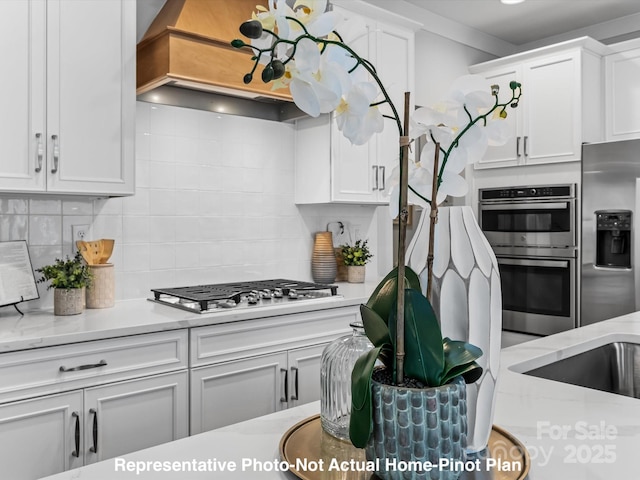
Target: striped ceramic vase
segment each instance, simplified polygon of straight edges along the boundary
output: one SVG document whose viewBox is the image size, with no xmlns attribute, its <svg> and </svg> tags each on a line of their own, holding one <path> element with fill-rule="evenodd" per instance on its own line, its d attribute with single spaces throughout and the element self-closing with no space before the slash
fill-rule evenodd
<svg viewBox="0 0 640 480">
<path fill-rule="evenodd" d="M 501 343 L 502 313 L 500 279 L 496 257 L 480 228 L 470 207 L 466 206 L 440 207 L 435 231 L 432 298 L 432 303 L 441 325 L 443 337 L 466 341 L 482 348 L 483 356 L 477 361 L 483 368 L 483 374 L 477 382 L 467 386 L 467 412 L 468 420 L 467 451 L 471 453 L 483 450 L 487 445 L 492 426 Z M 408 265 L 420 275 L 421 282 L 426 294 L 429 230 L 429 210 L 424 210 L 407 252 Z"/>
</svg>

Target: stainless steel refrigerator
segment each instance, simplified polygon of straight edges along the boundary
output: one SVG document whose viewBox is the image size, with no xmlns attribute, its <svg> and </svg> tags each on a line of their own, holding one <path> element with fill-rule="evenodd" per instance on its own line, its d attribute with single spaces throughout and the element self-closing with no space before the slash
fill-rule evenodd
<svg viewBox="0 0 640 480">
<path fill-rule="evenodd" d="M 580 325 L 586 325 L 635 311 L 640 309 L 640 298 L 637 291 L 640 286 L 640 249 L 640 240 L 636 234 L 636 228 L 640 223 L 640 140 L 626 140 L 583 145 L 582 153 L 581 214 L 582 219 L 581 266 L 581 292 Z"/>
</svg>

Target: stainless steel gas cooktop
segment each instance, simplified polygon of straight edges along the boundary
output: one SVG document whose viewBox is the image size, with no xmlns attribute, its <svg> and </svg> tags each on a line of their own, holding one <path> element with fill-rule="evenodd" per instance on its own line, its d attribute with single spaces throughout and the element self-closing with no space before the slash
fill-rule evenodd
<svg viewBox="0 0 640 480">
<path fill-rule="evenodd" d="M 202 313 L 218 312 L 233 308 L 267 307 L 294 301 L 295 302 L 314 299 L 330 298 L 337 295 L 337 285 L 322 284 L 282 279 L 217 284 L 201 285 L 184 287 L 151 289 L 155 296 L 149 300 L 193 312 Z"/>
</svg>

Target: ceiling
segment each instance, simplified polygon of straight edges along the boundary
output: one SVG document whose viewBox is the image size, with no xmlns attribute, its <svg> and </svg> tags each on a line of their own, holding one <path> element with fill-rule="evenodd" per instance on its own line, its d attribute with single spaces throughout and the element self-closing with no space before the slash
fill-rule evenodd
<svg viewBox="0 0 640 480">
<path fill-rule="evenodd" d="M 517 5 L 503 5 L 497 0 L 405 0 L 410 3 L 457 22 L 488 34 L 515 45 L 520 45 L 630 15 L 640 13 L 640 0 L 527 0 Z"/>
<path fill-rule="evenodd" d="M 517 5 L 502 5 L 499 0 L 404 0 L 409 3 L 517 46 L 533 42 L 564 33 L 627 16 L 635 14 L 639 15 L 637 22 L 640 31 L 640 0 L 527 0 Z M 142 37 L 152 20 L 164 4 L 166 0 L 137 0 L 138 9 L 138 41 Z M 403 2 L 396 0 L 364 0 L 380 5 L 399 13 Z M 229 1 L 227 0 L 206 0 L 210 1 Z"/>
</svg>

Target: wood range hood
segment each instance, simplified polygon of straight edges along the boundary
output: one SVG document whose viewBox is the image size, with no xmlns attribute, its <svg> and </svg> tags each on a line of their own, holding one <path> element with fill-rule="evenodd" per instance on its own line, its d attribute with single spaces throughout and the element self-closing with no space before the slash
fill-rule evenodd
<svg viewBox="0 0 640 480">
<path fill-rule="evenodd" d="M 261 67 L 256 70 L 253 81 L 247 85 L 243 83 L 243 76 L 253 68 L 252 54 L 249 49 L 236 49 L 230 46 L 231 39 L 243 38 L 238 29 L 241 23 L 249 19 L 257 4 L 267 5 L 267 0 L 167 0 L 137 47 L 137 93 L 142 94 L 163 85 L 183 87 L 264 101 L 293 101 L 288 90 L 271 91 L 271 84 L 264 84 L 260 79 Z"/>
</svg>

